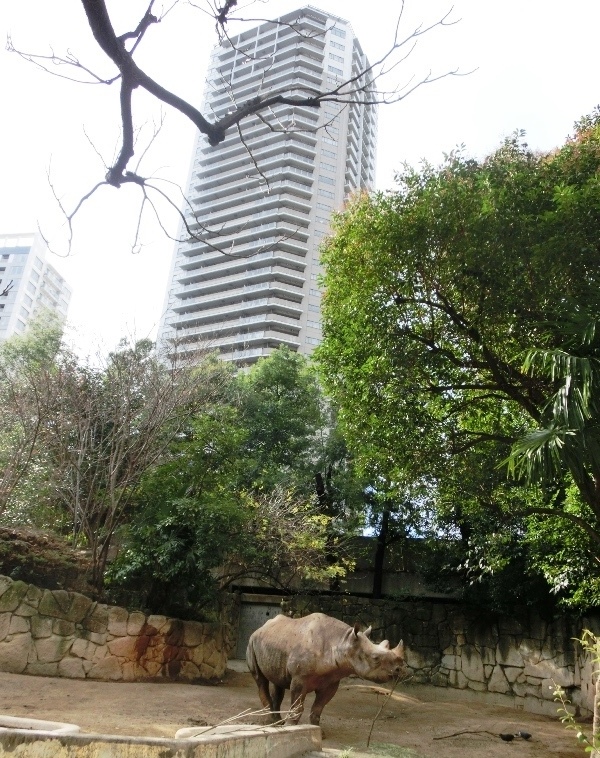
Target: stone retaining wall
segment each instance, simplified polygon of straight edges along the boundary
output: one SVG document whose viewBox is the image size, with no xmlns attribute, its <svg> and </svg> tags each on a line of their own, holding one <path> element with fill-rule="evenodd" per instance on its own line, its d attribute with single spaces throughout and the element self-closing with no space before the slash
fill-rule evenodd
<svg viewBox="0 0 600 758">
<path fill-rule="evenodd" d="M 554 701 L 555 684 L 563 687 L 572 703 L 585 716 L 593 708 L 593 688 L 591 682 L 591 661 L 573 638 L 580 638 L 584 627 L 598 632 L 598 620 L 593 618 L 559 617 L 547 622 L 532 613 L 521 619 L 483 615 L 456 603 L 437 603 L 433 601 L 399 602 L 351 597 L 296 596 L 285 599 L 282 604 L 283 612 L 295 616 L 302 616 L 315 611 L 327 613 L 352 624 L 357 620 L 373 627 L 373 638 L 375 642 L 387 638 L 393 644 L 404 639 L 413 681 L 499 695 L 497 700 L 536 713 L 556 714 L 557 705 Z"/>
<path fill-rule="evenodd" d="M 0 576 L 0 670 L 15 673 L 122 681 L 151 679 L 208 680 L 220 678 L 225 671 L 229 646 L 228 629 L 220 625 L 177 620 L 100 604 L 81 594 L 59 590 L 43 590 L 27 583 Z"/>
</svg>

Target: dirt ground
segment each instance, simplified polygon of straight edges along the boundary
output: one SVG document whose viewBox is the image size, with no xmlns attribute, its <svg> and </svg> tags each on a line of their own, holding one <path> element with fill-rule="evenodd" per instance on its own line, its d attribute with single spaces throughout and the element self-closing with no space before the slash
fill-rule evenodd
<svg viewBox="0 0 600 758">
<path fill-rule="evenodd" d="M 114 683 L 37 677 L 0 673 L 0 714 L 76 723 L 86 732 L 173 737 L 178 728 L 198 724 L 218 724 L 245 710 L 259 708 L 257 690 L 249 673 L 228 671 L 222 684 L 211 686 L 190 685 L 181 683 Z M 371 753 L 396 758 L 487 758 L 560 756 L 566 758 L 584 758 L 584 750 L 576 745 L 573 732 L 566 730 L 558 720 L 501 707 L 450 699 L 454 693 L 438 688 L 406 684 L 395 691 L 375 724 L 371 741 Z M 322 716 L 325 748 L 353 748 L 355 753 L 364 752 L 371 724 L 383 701 L 385 691 L 382 687 L 354 679 L 346 679 Z M 520 730 L 532 733 L 529 741 L 516 736 L 512 742 L 504 742 L 497 735 L 501 733 L 515 733 Z M 449 736 L 462 731 L 476 732 Z M 246 718 L 249 723 L 262 720 Z M 301 722 L 307 722 L 306 712 Z"/>
</svg>

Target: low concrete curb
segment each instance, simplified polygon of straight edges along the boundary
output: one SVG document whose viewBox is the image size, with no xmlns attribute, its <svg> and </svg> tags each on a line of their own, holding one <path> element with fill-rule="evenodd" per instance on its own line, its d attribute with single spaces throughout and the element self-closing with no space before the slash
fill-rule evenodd
<svg viewBox="0 0 600 758">
<path fill-rule="evenodd" d="M 49 731 L 0 728 L 0 755 L 12 758 L 160 758 L 291 758 L 307 753 L 321 751 L 321 731 L 319 727 L 311 726 L 268 727 L 246 726 L 229 728 L 219 727 L 204 729 L 204 733 L 197 733 L 193 737 L 169 739 L 74 733 L 68 734 Z M 198 732 L 198 728 L 180 730 L 177 735 L 188 732 Z"/>
<path fill-rule="evenodd" d="M 19 717 L 15 717 L 4 715 L 0 715 L 0 729 L 38 731 L 50 732 L 56 735 L 61 734 L 71 734 L 80 732 L 80 727 L 76 725 L 62 722 L 57 722 Z"/>
</svg>

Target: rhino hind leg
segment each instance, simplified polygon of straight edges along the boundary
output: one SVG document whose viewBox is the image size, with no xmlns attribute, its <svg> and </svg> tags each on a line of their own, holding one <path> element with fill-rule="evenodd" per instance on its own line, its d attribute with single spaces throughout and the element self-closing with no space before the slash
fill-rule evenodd
<svg viewBox="0 0 600 758">
<path fill-rule="evenodd" d="M 273 722 L 279 722 L 285 719 L 284 718 L 281 713 L 281 706 L 285 692 L 285 688 L 272 683 L 270 689 L 270 695 L 272 703 Z"/>
<path fill-rule="evenodd" d="M 260 700 L 263 708 L 268 709 L 271 714 L 272 720 L 277 720 L 273 712 L 273 704 L 269 690 L 269 682 L 260 669 L 257 667 L 251 672 L 257 684 Z"/>
<path fill-rule="evenodd" d="M 339 681 L 338 681 L 325 688 L 316 691 L 315 699 L 310 714 L 310 723 L 318 726 L 320 723 L 320 719 L 323 709 L 336 693 L 339 686 Z"/>
</svg>

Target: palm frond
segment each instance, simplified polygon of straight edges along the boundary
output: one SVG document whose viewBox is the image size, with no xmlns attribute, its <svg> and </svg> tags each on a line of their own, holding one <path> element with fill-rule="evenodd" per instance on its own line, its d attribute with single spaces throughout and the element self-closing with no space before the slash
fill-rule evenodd
<svg viewBox="0 0 600 758">
<path fill-rule="evenodd" d="M 553 426 L 530 431 L 524 436 L 513 444 L 510 455 L 499 465 L 506 465 L 510 475 L 516 478 L 524 478 L 529 481 L 551 480 L 560 476 L 564 470 L 563 453 L 567 437 L 574 435 L 573 431 L 565 427 Z"/>
</svg>

